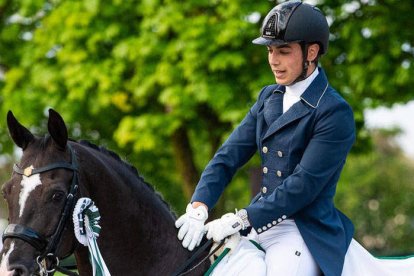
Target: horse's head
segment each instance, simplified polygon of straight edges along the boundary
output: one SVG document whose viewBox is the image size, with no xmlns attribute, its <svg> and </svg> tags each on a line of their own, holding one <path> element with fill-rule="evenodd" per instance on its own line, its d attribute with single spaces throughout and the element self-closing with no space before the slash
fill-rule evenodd
<svg viewBox="0 0 414 276">
<path fill-rule="evenodd" d="M 3 248 L 0 253 L 1 257 L 0 275 L 32 275 L 38 273 L 45 274 L 42 270 L 52 268 L 57 259 L 72 253 L 75 242 L 72 223 L 70 223 L 72 211 L 78 185 L 77 180 L 77 166 L 76 157 L 68 142 L 68 135 L 66 126 L 61 116 L 53 110 L 49 110 L 48 131 L 50 135 L 41 138 L 35 136 L 26 128 L 19 123 L 10 111 L 7 116 L 8 129 L 15 144 L 24 151 L 19 164 L 14 166 L 13 173 L 10 180 L 5 183 L 2 188 L 2 194 L 8 205 L 8 214 L 9 224 L 3 235 Z"/>
</svg>

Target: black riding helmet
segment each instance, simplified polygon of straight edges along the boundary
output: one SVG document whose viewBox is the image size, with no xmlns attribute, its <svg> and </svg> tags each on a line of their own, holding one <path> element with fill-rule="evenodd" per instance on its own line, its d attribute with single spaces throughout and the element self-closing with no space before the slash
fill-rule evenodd
<svg viewBox="0 0 414 276">
<path fill-rule="evenodd" d="M 281 45 L 296 42 L 300 44 L 302 51 L 303 60 L 302 65 L 302 72 L 290 85 L 305 79 L 307 76 L 308 67 L 310 63 L 305 59 L 308 51 L 308 45 L 315 43 L 319 44 L 320 48 L 318 56 L 325 54 L 328 48 L 329 34 L 329 27 L 326 18 L 318 8 L 299 1 L 287 1 L 276 6 L 268 13 L 263 22 L 261 30 L 261 36 L 252 41 L 255 44 L 270 46 L 273 45 Z"/>
<path fill-rule="evenodd" d="M 287 1 L 276 6 L 268 13 L 263 22 L 261 30 L 261 36 L 252 41 L 254 44 L 267 45 L 280 45 L 292 42 L 302 42 L 306 44 L 318 43 L 320 47 L 320 55 L 326 53 L 328 48 L 329 34 L 329 27 L 326 18 L 318 8 L 299 1 Z"/>
</svg>

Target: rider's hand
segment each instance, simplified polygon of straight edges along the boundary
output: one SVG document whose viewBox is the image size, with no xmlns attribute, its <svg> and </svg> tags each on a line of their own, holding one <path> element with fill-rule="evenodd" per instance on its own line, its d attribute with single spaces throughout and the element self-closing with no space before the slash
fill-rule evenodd
<svg viewBox="0 0 414 276">
<path fill-rule="evenodd" d="M 186 213 L 179 218 L 175 223 L 175 227 L 179 228 L 178 237 L 179 240 L 182 240 L 182 244 L 184 248 L 188 248 L 191 252 L 195 247 L 199 245 L 202 239 L 204 232 L 204 224 L 208 217 L 208 212 L 207 208 L 203 205 L 201 205 L 194 209 L 190 202 L 190 204 L 188 204 L 186 209 Z"/>
<path fill-rule="evenodd" d="M 212 239 L 216 242 L 219 242 L 225 239 L 225 238 L 242 230 L 249 226 L 244 224 L 242 218 L 236 214 L 231 213 L 227 213 L 220 218 L 210 222 L 206 224 L 205 229 L 207 232 L 207 238 Z"/>
</svg>

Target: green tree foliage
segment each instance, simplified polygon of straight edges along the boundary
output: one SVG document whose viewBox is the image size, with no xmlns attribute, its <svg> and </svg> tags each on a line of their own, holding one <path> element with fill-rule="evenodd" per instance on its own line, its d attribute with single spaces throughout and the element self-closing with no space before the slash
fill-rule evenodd
<svg viewBox="0 0 414 276">
<path fill-rule="evenodd" d="M 71 125 L 72 137 L 90 139 L 124 153 L 153 183 L 162 183 L 158 188 L 169 198 L 183 198 L 182 203 L 188 199 L 199 176 L 200 169 L 221 143 L 224 135 L 239 121 L 255 98 L 260 87 L 271 80 L 270 74 L 265 74 L 267 67 L 263 66 L 265 49 L 252 46 L 251 39 L 257 35 L 258 19 L 252 23 L 255 14 L 264 13 L 272 4 L 239 3 L 234 1 L 187 1 L 183 3 L 172 1 L 93 1 L 22 1 L 14 4 L 14 12 L 23 18 L 27 17 L 36 22 L 31 25 L 31 39 L 26 40 L 15 38 L 20 44 L 21 53 L 15 60 L 4 62 L 9 64 L 2 90 L 2 115 L 11 107 L 19 118 L 24 114 L 23 122 L 33 125 L 44 119 L 43 110 L 50 106 L 56 108 Z M 187 199 L 183 197 L 179 183 L 184 183 L 183 188 Z M 23 19 L 11 25 L 24 26 Z M 173 182 L 176 188 L 170 189 Z M 8 31 L 9 25 L 3 28 Z"/>
<path fill-rule="evenodd" d="M 356 231 L 355 238 L 369 250 L 378 255 L 412 254 L 414 250 L 413 241 L 414 215 L 414 186 L 412 182 L 414 178 L 414 160 L 407 159 L 395 143 L 395 136 L 399 132 L 394 130 L 374 130 L 372 134 L 375 150 L 371 152 L 357 155 L 351 155 L 343 172 L 338 187 L 336 201 L 338 208 L 342 210 L 353 220 Z"/>
<path fill-rule="evenodd" d="M 406 102 L 413 99 L 413 89 L 414 79 L 410 77 L 413 73 L 414 35 L 407 26 L 411 26 L 414 22 L 413 18 L 410 14 L 414 7 L 414 1 L 375 0 L 343 1 L 333 0 L 325 0 L 322 8 L 332 21 L 331 28 L 331 46 L 328 54 L 323 63 L 330 73 L 330 82 L 340 90 L 350 103 L 355 112 L 355 118 L 359 132 L 359 136 L 354 150 L 362 151 L 366 146 L 368 136 L 364 129 L 363 109 L 381 105 L 390 106 L 395 103 Z"/>
</svg>

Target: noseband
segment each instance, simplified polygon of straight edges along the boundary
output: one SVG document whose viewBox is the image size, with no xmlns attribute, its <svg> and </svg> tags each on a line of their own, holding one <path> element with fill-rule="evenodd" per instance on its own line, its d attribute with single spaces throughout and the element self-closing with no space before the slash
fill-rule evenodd
<svg viewBox="0 0 414 276">
<path fill-rule="evenodd" d="M 57 258 L 55 255 L 57 250 L 58 243 L 60 242 L 64 228 L 73 210 L 78 189 L 78 166 L 75 153 L 68 144 L 68 148 L 71 156 L 71 163 L 65 162 L 59 162 L 50 164 L 43 167 L 34 169 L 30 168 L 22 169 L 15 164 L 13 168 L 14 172 L 21 175 L 27 176 L 38 174 L 56 169 L 65 169 L 73 171 L 73 175 L 71 184 L 59 222 L 53 234 L 50 238 L 46 238 L 31 228 L 17 224 L 9 224 L 5 230 L 2 238 L 3 242 L 8 238 L 13 238 L 22 240 L 28 243 L 40 252 L 38 259 L 43 260 L 48 257 Z"/>
</svg>

